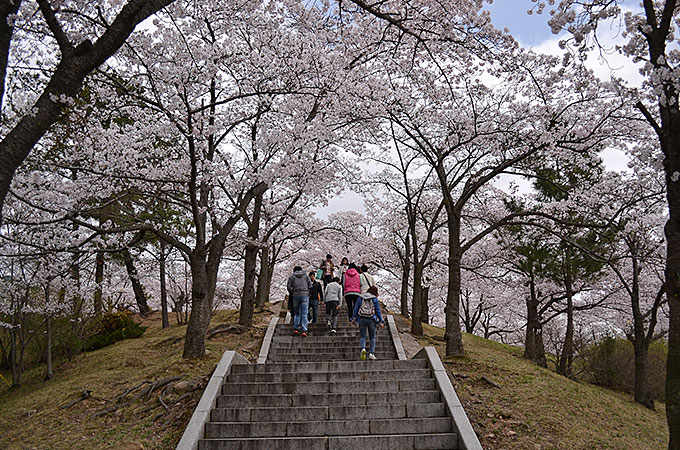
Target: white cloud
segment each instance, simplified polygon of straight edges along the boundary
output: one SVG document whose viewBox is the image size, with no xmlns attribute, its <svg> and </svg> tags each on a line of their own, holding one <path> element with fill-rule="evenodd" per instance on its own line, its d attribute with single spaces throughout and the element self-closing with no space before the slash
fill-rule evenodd
<svg viewBox="0 0 680 450">
<path fill-rule="evenodd" d="M 631 87 L 640 87 L 643 81 L 643 77 L 639 71 L 643 63 L 635 63 L 628 57 L 617 51 L 615 47 L 624 45 L 627 41 L 622 36 L 623 24 L 619 18 L 599 23 L 597 36 L 599 45 L 589 52 L 586 62 L 586 66 L 593 71 L 598 78 L 608 81 L 614 76 L 624 80 Z M 554 55 L 560 55 L 566 52 L 559 47 L 559 41 L 566 38 L 567 33 L 549 38 L 537 46 L 529 47 L 537 52 Z M 631 9 L 622 9 L 622 15 L 627 11 L 634 11 Z"/>
</svg>

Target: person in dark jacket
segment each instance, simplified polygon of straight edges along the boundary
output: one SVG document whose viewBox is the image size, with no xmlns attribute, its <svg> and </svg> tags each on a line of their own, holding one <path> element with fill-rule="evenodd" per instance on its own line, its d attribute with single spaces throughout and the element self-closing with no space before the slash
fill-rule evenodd
<svg viewBox="0 0 680 450">
<path fill-rule="evenodd" d="M 320 283 L 316 279 L 316 273 L 312 271 L 313 272 L 309 272 L 309 276 L 312 283 L 312 288 L 310 289 L 309 304 L 309 308 L 311 311 L 311 323 L 317 323 L 319 303 L 323 301 L 323 291 Z"/>
<path fill-rule="evenodd" d="M 309 298 L 310 291 L 312 287 L 312 282 L 308 275 L 304 272 L 300 266 L 294 266 L 293 273 L 288 279 L 287 284 L 287 288 L 289 295 L 292 299 L 294 312 L 293 328 L 294 327 L 293 335 L 301 334 L 303 337 L 307 337 Z"/>
</svg>

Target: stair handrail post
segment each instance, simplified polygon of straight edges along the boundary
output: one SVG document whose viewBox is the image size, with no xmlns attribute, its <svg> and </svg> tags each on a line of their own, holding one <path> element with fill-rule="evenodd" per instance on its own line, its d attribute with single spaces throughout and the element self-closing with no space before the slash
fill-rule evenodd
<svg viewBox="0 0 680 450">
<path fill-rule="evenodd" d="M 231 371 L 232 364 L 249 364 L 248 360 L 237 352 L 229 350 L 225 351 L 221 359 L 217 365 L 189 422 L 175 450 L 198 450 L 199 442 L 205 435 L 205 425 L 210 419 L 211 410 L 216 406 L 217 398 L 220 394 L 222 385 Z"/>
<path fill-rule="evenodd" d="M 266 363 L 268 357 L 275 331 L 277 325 L 279 321 L 279 317 L 272 317 L 269 324 L 263 340 L 259 355 L 257 360 L 257 364 L 262 364 Z"/>
<path fill-rule="evenodd" d="M 393 316 L 391 315 L 387 315 L 387 320 L 388 326 L 392 340 L 394 346 L 399 360 L 407 360 L 403 345 L 401 341 L 400 335 Z"/>
<path fill-rule="evenodd" d="M 425 346 L 412 359 L 426 359 L 430 368 L 434 372 L 435 381 L 448 410 L 458 434 L 458 445 L 460 450 L 483 450 L 480 442 L 468 418 L 451 382 L 446 369 L 443 364 L 435 348 L 431 346 Z"/>
</svg>

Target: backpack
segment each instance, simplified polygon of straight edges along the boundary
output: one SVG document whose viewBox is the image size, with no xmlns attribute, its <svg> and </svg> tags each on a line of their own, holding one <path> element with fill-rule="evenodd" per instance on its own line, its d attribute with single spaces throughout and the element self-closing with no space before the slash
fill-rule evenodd
<svg viewBox="0 0 680 450">
<path fill-rule="evenodd" d="M 362 297 L 362 302 L 360 307 L 358 311 L 358 316 L 366 318 L 372 318 L 375 314 L 375 307 L 373 302 L 373 298 L 367 299 Z"/>
</svg>

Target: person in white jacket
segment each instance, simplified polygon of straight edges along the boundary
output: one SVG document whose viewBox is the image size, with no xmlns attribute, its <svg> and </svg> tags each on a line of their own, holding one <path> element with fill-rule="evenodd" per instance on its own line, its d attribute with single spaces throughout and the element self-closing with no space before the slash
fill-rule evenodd
<svg viewBox="0 0 680 450">
<path fill-rule="evenodd" d="M 363 264 L 360 268 L 360 293 L 362 294 L 366 293 L 371 286 L 375 286 L 376 284 L 373 276 L 368 273 L 368 269 L 367 265 Z"/>
<path fill-rule="evenodd" d="M 340 281 L 338 277 L 334 277 L 331 282 L 327 285 L 324 293 L 324 297 L 326 304 L 326 314 L 328 327 L 333 335 L 336 331 L 338 318 L 338 311 L 342 303 L 342 288 L 338 281 Z"/>
</svg>

